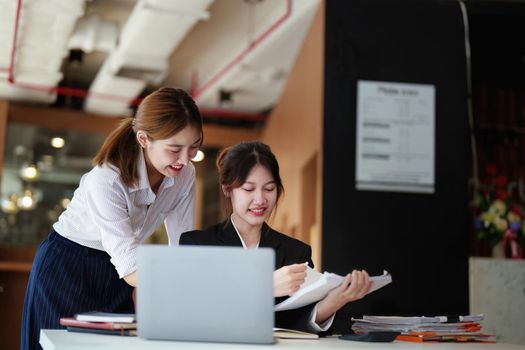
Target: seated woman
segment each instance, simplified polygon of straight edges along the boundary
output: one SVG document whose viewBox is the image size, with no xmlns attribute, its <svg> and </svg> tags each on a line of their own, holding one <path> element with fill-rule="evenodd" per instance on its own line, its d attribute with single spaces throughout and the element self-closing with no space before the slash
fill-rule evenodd
<svg viewBox="0 0 525 350">
<path fill-rule="evenodd" d="M 225 222 L 219 223 L 203 231 L 198 230 L 182 233 L 180 240 L 180 245 L 210 245 L 241 246 L 245 248 L 270 247 L 275 251 L 277 269 L 274 273 L 274 294 L 277 304 L 298 290 L 306 277 L 306 262 L 313 268 L 310 246 L 298 240 L 276 231 L 269 227 L 266 221 L 273 211 L 284 190 L 279 173 L 278 161 L 268 146 L 259 142 L 253 141 L 240 143 L 223 151 L 218 157 L 217 162 L 221 191 L 224 195 L 223 202 L 228 218 Z M 335 312 L 347 303 L 364 297 L 371 285 L 367 272 L 355 270 L 346 276 L 343 283 L 332 291 L 321 301 L 298 309 L 276 312 L 275 327 L 288 328 L 318 333 L 327 330 L 332 324 Z"/>
</svg>

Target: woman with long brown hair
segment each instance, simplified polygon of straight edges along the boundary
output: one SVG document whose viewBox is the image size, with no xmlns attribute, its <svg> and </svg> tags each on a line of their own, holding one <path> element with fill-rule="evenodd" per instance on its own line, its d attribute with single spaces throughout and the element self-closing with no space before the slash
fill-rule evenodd
<svg viewBox="0 0 525 350">
<path fill-rule="evenodd" d="M 195 156 L 203 140 L 202 121 L 199 111 L 191 97 L 183 89 L 161 88 L 146 97 L 139 106 L 134 117 L 125 118 L 119 126 L 110 134 L 94 159 L 94 168 L 83 176 L 68 207 L 61 215 L 48 236 L 40 245 L 34 260 L 28 284 L 24 305 L 21 342 L 21 349 L 38 349 L 40 328 L 60 328 L 59 318 L 93 310 L 111 312 L 134 313 L 132 293 L 136 284 L 137 248 L 164 221 L 170 243 L 178 244 L 180 233 L 194 228 L 194 192 L 195 170 L 190 160 Z"/>
</svg>

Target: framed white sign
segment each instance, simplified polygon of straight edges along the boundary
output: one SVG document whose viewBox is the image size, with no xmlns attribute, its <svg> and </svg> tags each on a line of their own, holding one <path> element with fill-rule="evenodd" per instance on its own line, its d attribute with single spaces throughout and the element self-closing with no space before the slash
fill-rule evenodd
<svg viewBox="0 0 525 350">
<path fill-rule="evenodd" d="M 431 85 L 373 81 L 358 81 L 357 90 L 356 181 L 356 189 L 361 190 L 367 190 L 434 193 L 435 183 L 435 87 Z"/>
</svg>

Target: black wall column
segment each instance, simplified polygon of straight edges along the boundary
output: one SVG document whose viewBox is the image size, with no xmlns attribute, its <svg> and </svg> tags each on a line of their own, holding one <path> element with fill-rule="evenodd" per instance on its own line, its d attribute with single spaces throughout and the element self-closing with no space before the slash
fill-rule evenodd
<svg viewBox="0 0 525 350">
<path fill-rule="evenodd" d="M 394 283 L 339 312 L 336 329 L 344 330 L 349 326 L 349 311 L 352 316 L 367 314 L 428 315 L 468 313 L 467 181 L 468 149 L 465 51 L 463 22 L 459 3 L 450 1 L 366 0 L 337 1 L 326 0 L 326 15 L 324 142 L 323 227 L 322 261 L 324 270 L 342 274 L 355 268 L 366 269 L 375 275 L 386 269 L 393 274 Z M 435 192 L 430 194 L 366 191 L 356 191 L 355 184 L 356 115 L 357 80 L 368 80 L 435 85 L 436 95 L 435 126 Z"/>
</svg>

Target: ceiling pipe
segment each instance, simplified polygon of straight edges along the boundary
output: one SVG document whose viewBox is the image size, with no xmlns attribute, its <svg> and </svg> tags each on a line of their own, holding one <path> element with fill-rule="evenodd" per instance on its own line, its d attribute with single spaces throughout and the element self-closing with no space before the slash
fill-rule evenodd
<svg viewBox="0 0 525 350">
<path fill-rule="evenodd" d="M 13 44 L 11 54 L 9 68 L 0 67 L 0 71 L 8 71 L 8 83 L 13 86 L 25 89 L 59 94 L 60 95 L 77 97 L 86 99 L 89 96 L 95 96 L 99 98 L 113 100 L 128 100 L 128 97 L 110 94 L 95 93 L 85 89 L 56 86 L 50 86 L 35 84 L 16 82 L 14 75 L 14 63 L 16 51 L 17 40 L 22 0 L 17 0 L 17 7 L 13 40 Z M 207 117 L 225 118 L 238 120 L 251 121 L 265 121 L 268 117 L 267 115 L 258 113 L 247 113 L 224 109 L 211 109 L 199 108 L 201 114 Z M 243 52 L 241 59 L 279 24 L 290 14 L 284 15 L 254 42 L 249 46 L 248 50 Z M 132 100 L 131 105 L 135 107 L 139 105 L 142 100 L 140 97 Z M 291 0 L 288 0 L 288 6 L 287 13 L 291 11 Z"/>
<path fill-rule="evenodd" d="M 82 89 L 66 87 L 41 85 L 42 84 L 22 83 L 16 81 L 14 75 L 14 68 L 19 25 L 20 16 L 22 4 L 22 0 L 17 0 L 17 6 L 14 31 L 12 43 L 12 47 L 9 67 L 6 69 L 8 73 L 8 83 L 16 87 L 32 90 L 51 93 L 56 93 L 61 95 L 85 98 L 89 95 L 99 97 L 105 99 L 121 100 L 125 99 L 127 101 L 127 97 L 117 95 L 109 94 L 89 93 L 89 91 Z M 136 106 L 140 103 L 140 99 L 136 99 L 131 102 L 132 106 Z"/>
<path fill-rule="evenodd" d="M 225 74 L 230 70 L 237 65 L 241 63 L 245 56 L 249 53 L 255 48 L 267 37 L 283 23 L 286 19 L 290 17 L 292 10 L 292 0 L 287 0 L 287 4 L 285 13 L 257 38 L 251 42 L 249 46 L 236 56 L 233 60 L 220 70 L 210 79 L 205 83 L 200 86 L 198 86 L 192 90 L 192 96 L 194 99 L 198 98 L 201 94 L 217 81 Z"/>
<path fill-rule="evenodd" d="M 17 3 L 17 7 L 15 19 L 15 26 L 13 35 L 12 46 L 10 61 L 10 64 L 8 70 L 8 81 L 10 84 L 14 84 L 14 73 L 13 75 L 14 67 L 14 63 L 16 48 L 18 34 L 19 22 L 22 0 L 18 0 Z"/>
</svg>

